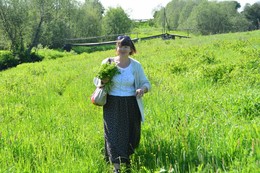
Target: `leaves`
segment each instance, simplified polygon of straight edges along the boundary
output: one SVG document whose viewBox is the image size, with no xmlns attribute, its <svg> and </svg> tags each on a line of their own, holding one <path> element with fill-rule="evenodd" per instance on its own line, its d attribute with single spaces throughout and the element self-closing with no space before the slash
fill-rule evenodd
<svg viewBox="0 0 260 173">
<path fill-rule="evenodd" d="M 259 16 L 258 10 L 260 5 L 256 3 L 252 6 L 248 6 L 242 13 L 239 13 L 240 3 L 233 1 L 224 1 L 219 2 L 215 1 L 187 1 L 173 0 L 167 4 L 165 8 L 160 9 L 154 13 L 154 20 L 158 26 L 163 26 L 166 24 L 169 30 L 173 30 L 177 29 L 184 30 L 188 29 L 192 31 L 191 32 L 205 35 L 212 34 L 233 32 L 242 31 L 246 31 L 251 26 L 253 30 L 258 28 L 257 16 Z M 252 17 L 253 19 L 251 23 Z"/>
<path fill-rule="evenodd" d="M 108 80 L 108 81 L 105 86 L 105 89 L 108 93 L 111 88 L 113 84 L 112 81 L 112 79 L 115 75 L 120 74 L 119 70 L 116 65 L 115 63 L 104 63 L 106 64 L 102 64 L 97 75 L 98 78 L 102 80 Z"/>
<path fill-rule="evenodd" d="M 116 7 L 118 8 L 109 8 L 104 17 L 103 20 L 102 24 L 104 29 L 103 32 L 108 35 L 122 33 L 126 33 L 130 32 L 131 27 L 132 23 L 131 20 L 125 12 L 121 7 Z"/>
</svg>

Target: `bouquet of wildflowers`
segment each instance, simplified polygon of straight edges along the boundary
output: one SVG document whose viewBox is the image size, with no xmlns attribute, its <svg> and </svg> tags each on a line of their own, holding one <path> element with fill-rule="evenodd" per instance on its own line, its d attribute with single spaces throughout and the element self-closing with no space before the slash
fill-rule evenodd
<svg viewBox="0 0 260 173">
<path fill-rule="evenodd" d="M 112 63 L 108 63 L 102 64 L 96 77 L 100 79 L 105 83 L 104 88 L 105 86 L 105 91 L 109 92 L 113 84 L 112 79 L 115 75 L 120 74 L 120 72 L 115 63 L 113 61 Z"/>
</svg>

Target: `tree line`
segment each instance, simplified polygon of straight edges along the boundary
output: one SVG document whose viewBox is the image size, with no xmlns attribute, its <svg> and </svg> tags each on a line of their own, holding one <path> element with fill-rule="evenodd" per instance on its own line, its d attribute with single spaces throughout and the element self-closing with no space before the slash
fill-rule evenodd
<svg viewBox="0 0 260 173">
<path fill-rule="evenodd" d="M 13 55 L 17 56 L 20 61 L 31 61 L 32 49 L 38 45 L 47 46 L 51 48 L 61 48 L 67 38 L 85 38 L 131 32 L 131 31 L 136 24 L 129 17 L 129 16 L 121 7 L 105 9 L 99 0 L 85 0 L 84 2 L 76 0 L 0 0 L 0 18 L 1 48 L 10 49 Z M 146 22 L 150 25 L 158 27 L 167 26 L 168 29 L 177 29 L 181 30 L 188 29 L 195 33 L 204 34 L 215 34 L 219 33 L 243 31 L 255 29 L 259 29 L 260 9 L 260 2 L 252 5 L 247 4 L 242 12 L 237 12 L 241 5 L 235 1 L 228 1 L 222 2 L 202 0 L 173 0 L 167 4 L 165 8 L 161 8 L 154 12 L 154 18 Z M 94 38 L 88 41 L 96 41 Z M 109 39 L 116 39 L 112 37 Z"/>
<path fill-rule="evenodd" d="M 99 0 L 85 0 L 85 2 L 74 0 L 0 0 L 0 32 L 2 36 L 0 39 L 2 44 L 1 45 L 2 49 L 10 49 L 14 56 L 15 56 L 22 62 L 31 61 L 32 53 L 32 49 L 40 44 L 45 47 L 54 48 L 60 48 L 63 46 L 65 38 L 82 38 L 118 33 L 125 33 L 130 31 L 132 25 L 131 20 L 121 7 L 109 9 L 104 15 L 105 10 Z"/>
<path fill-rule="evenodd" d="M 190 29 L 192 32 L 205 35 L 210 34 L 214 34 L 231 32 L 235 32 L 259 29 L 260 23 L 260 1 L 257 3 L 252 4 L 254 5 L 247 4 L 242 12 L 239 12 L 239 8 L 242 6 L 236 1 L 221 1 L 195 0 L 173 0 L 167 4 L 165 8 L 162 8 L 154 12 L 154 19 L 157 26 L 167 26 L 168 30 L 175 29 L 182 30 L 186 29 Z"/>
</svg>

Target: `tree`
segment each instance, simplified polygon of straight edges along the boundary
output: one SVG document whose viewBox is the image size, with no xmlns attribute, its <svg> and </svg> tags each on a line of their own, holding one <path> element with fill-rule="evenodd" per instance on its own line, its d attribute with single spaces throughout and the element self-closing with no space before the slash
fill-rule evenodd
<svg viewBox="0 0 260 173">
<path fill-rule="evenodd" d="M 10 48 L 14 55 L 18 55 L 21 61 L 31 61 L 30 56 L 31 51 L 33 47 L 37 45 L 40 37 L 40 32 L 45 18 L 48 13 L 50 1 L 48 0 L 0 0 L 0 15 L 1 27 L 4 32 L 9 38 L 11 44 Z"/>
<path fill-rule="evenodd" d="M 188 19 L 180 26 L 185 27 L 191 26 L 188 28 L 193 28 L 195 32 L 199 33 L 204 35 L 209 34 L 225 33 L 230 32 L 245 31 L 248 25 L 248 23 L 243 16 L 237 10 L 240 6 L 240 4 L 235 1 L 223 2 L 214 2 L 202 1 L 197 5 L 194 6 L 196 7 L 193 7 L 192 11 Z"/>
<path fill-rule="evenodd" d="M 29 8 L 26 2 L 21 3 L 20 4 L 18 0 L 1 0 L 0 3 L 0 13 L 1 27 L 4 32 L 7 36 L 10 41 L 11 45 L 10 47 L 14 54 L 19 52 L 23 52 L 25 48 L 24 41 L 24 33 L 26 29 L 26 24 L 28 21 L 28 10 Z"/>
<path fill-rule="evenodd" d="M 77 0 L 0 0 L 0 16 L 1 28 L 8 37 L 10 41 L 11 49 L 14 54 L 18 54 L 21 58 L 25 53 L 28 57 L 33 48 L 37 46 L 40 42 L 43 46 L 47 46 L 53 48 L 60 48 L 64 45 L 64 38 L 87 37 L 100 35 L 102 30 L 102 16 L 104 9 L 101 3 L 97 0 L 87 0 L 83 3 L 81 3 Z"/>
<path fill-rule="evenodd" d="M 195 1 L 191 0 L 188 0 L 188 2 L 187 0 L 183 9 L 180 14 L 178 25 L 178 29 L 191 29 L 189 23 L 188 25 L 187 21 L 194 7 L 196 7 L 198 5 Z"/>
<path fill-rule="evenodd" d="M 180 15 L 185 6 L 186 2 L 182 0 L 173 0 L 167 4 L 166 7 L 166 12 L 165 10 L 167 20 L 168 22 L 169 27 L 174 29 L 178 28 L 179 24 Z"/>
<path fill-rule="evenodd" d="M 248 26 L 248 23 L 245 17 L 238 12 L 238 8 L 240 8 L 240 4 L 236 1 L 219 1 L 197 0 L 173 0 L 166 5 L 166 12 L 167 24 L 169 28 L 183 30 L 187 29 L 192 30 L 193 33 L 208 34 L 213 34 L 231 32 L 241 31 L 245 31 Z M 164 7 L 154 12 L 154 19 L 157 25 L 161 27 L 164 20 L 165 13 L 164 15 Z"/>
<path fill-rule="evenodd" d="M 164 27 L 165 25 L 165 14 L 164 16 L 165 12 L 165 8 L 161 6 L 159 7 L 154 11 L 153 15 L 155 23 L 156 26 L 159 27 Z"/>
<path fill-rule="evenodd" d="M 97 0 L 86 0 L 84 4 L 81 6 L 79 8 L 76 13 L 77 17 L 78 18 L 74 18 L 75 24 L 73 30 L 77 32 L 73 32 L 74 37 L 83 37 L 98 36 L 102 34 L 102 16 L 104 12 L 104 8 L 101 3 Z"/>
<path fill-rule="evenodd" d="M 248 28 L 249 23 L 246 19 L 242 14 L 238 12 L 238 9 L 242 6 L 236 1 L 224 1 L 218 3 L 220 8 L 220 12 L 225 15 L 228 21 L 228 26 L 224 32 L 231 32 L 246 31 Z"/>
<path fill-rule="evenodd" d="M 103 28 L 104 34 L 109 35 L 118 34 L 122 34 L 127 33 L 131 31 L 132 23 L 131 19 L 128 16 L 125 12 L 121 7 L 116 7 L 118 8 L 109 8 L 103 19 Z"/>
<path fill-rule="evenodd" d="M 101 35 L 102 29 L 102 16 L 104 9 L 101 3 L 97 0 L 87 0 L 84 2 L 79 2 L 75 0 L 55 0 L 54 5 L 54 9 L 45 24 L 42 30 L 41 44 L 49 46 L 51 48 L 61 48 L 65 44 L 65 40 L 69 38 L 84 38 L 88 37 Z"/>
<path fill-rule="evenodd" d="M 30 9 L 31 14 L 27 19 L 30 24 L 30 21 L 31 23 L 32 24 L 27 26 L 31 28 L 28 28 L 28 30 L 31 29 L 31 32 L 25 32 L 32 35 L 29 35 L 30 42 L 29 40 L 28 48 L 26 52 L 26 55 L 29 56 L 33 47 L 37 46 L 39 42 L 41 35 L 41 31 L 43 23 L 46 19 L 47 17 L 50 13 L 51 7 L 52 7 L 50 1 L 46 0 L 33 0 L 30 2 L 31 6 L 29 6 L 28 12 Z M 30 20 L 34 18 L 34 20 L 36 22 L 31 22 L 33 20 Z"/>
<path fill-rule="evenodd" d="M 246 5 L 243 12 L 242 13 L 248 20 L 251 24 L 249 29 L 260 29 L 260 2 L 256 2 L 258 3 L 255 3 L 251 6 L 250 4 L 246 4 Z"/>
<path fill-rule="evenodd" d="M 74 14 L 76 14 L 78 10 L 80 5 L 77 1 L 73 0 L 52 0 L 52 2 L 50 6 L 52 10 L 49 10 L 49 12 L 46 16 L 45 20 L 44 25 L 41 30 L 42 30 L 41 34 L 40 43 L 45 46 L 47 46 L 51 48 L 61 48 L 64 44 L 64 39 L 67 38 L 73 37 L 73 29 L 75 26 L 75 19 L 78 17 Z"/>
</svg>

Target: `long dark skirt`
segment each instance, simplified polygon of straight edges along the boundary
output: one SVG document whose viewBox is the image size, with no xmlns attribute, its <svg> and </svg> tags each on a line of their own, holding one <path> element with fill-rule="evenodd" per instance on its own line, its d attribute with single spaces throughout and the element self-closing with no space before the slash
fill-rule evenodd
<svg viewBox="0 0 260 173">
<path fill-rule="evenodd" d="M 138 147 L 140 141 L 141 121 L 141 117 L 139 108 L 135 96 L 128 97 L 124 97 L 112 96 L 108 95 L 106 104 L 103 108 L 104 127 L 105 147 L 105 154 L 107 161 L 114 163 L 130 163 L 129 156 L 134 153 L 134 149 Z"/>
</svg>

